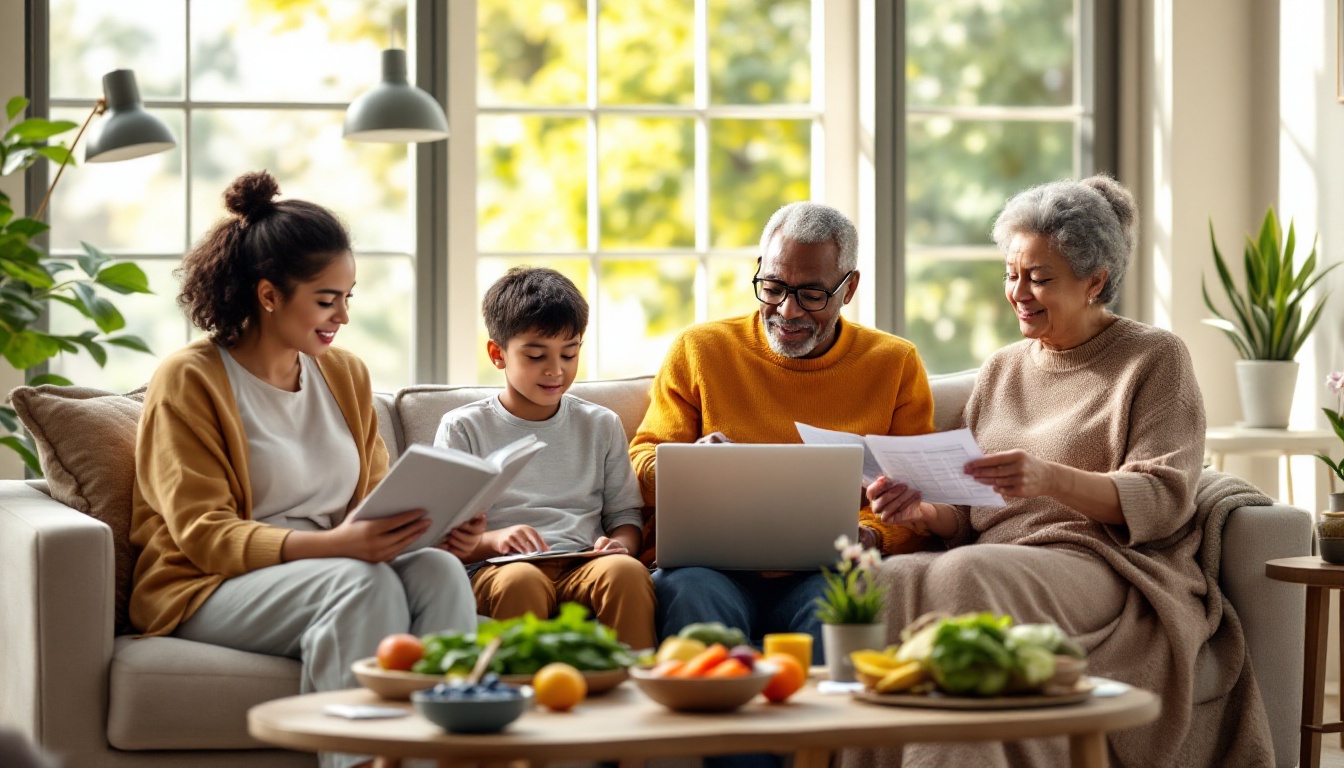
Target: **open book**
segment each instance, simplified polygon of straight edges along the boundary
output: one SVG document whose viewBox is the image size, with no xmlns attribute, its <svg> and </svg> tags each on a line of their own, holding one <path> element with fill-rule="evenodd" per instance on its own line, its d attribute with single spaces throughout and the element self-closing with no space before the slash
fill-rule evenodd
<svg viewBox="0 0 1344 768">
<path fill-rule="evenodd" d="M 960 505 L 1003 507 L 1005 503 L 1001 495 L 963 472 L 967 462 L 984 456 L 968 428 L 916 436 L 858 435 L 819 428 L 794 422 L 804 444 L 856 444 L 864 447 L 863 483 L 867 486 L 883 475 L 895 483 L 903 483 L 920 491 L 924 501 Z"/>
<path fill-rule="evenodd" d="M 409 446 L 384 478 L 351 514 L 356 519 L 377 519 L 416 509 L 426 509 L 432 522 L 430 528 L 407 548 L 406 553 L 436 544 L 453 529 L 461 525 L 477 514 L 487 511 L 527 462 L 547 444 L 530 435 L 497 450 L 483 458 L 459 450 L 416 444 Z"/>
<path fill-rule="evenodd" d="M 530 562 L 553 560 L 574 560 L 591 559 L 608 555 L 622 553 L 618 550 L 594 550 L 590 547 L 575 551 L 556 551 L 552 550 L 528 553 L 503 555 L 485 559 L 487 563 L 498 565 L 517 561 L 526 560 Z"/>
</svg>

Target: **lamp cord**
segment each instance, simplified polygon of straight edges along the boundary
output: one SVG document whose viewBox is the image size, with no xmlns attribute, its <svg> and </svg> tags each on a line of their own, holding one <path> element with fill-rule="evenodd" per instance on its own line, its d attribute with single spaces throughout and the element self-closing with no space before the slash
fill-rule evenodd
<svg viewBox="0 0 1344 768">
<path fill-rule="evenodd" d="M 62 161 L 55 178 L 46 193 L 33 219 L 40 221 L 54 190 L 80 139 L 93 118 L 107 111 L 107 101 L 103 98 L 99 98 L 89 116 L 86 120 L 72 143 L 66 156 Z"/>
</svg>

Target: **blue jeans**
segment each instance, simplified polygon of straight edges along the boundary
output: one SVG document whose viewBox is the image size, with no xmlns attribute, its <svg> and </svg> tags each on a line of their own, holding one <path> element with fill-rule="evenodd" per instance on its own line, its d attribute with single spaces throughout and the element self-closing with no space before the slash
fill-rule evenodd
<svg viewBox="0 0 1344 768">
<path fill-rule="evenodd" d="M 659 640 L 675 635 L 687 624 L 716 621 L 743 630 L 753 644 L 759 646 L 765 634 L 783 632 L 807 633 L 813 637 L 813 664 L 823 664 L 821 623 L 815 616 L 816 605 L 814 600 L 824 594 L 825 581 L 820 572 L 794 574 L 773 578 L 747 571 L 721 571 L 700 567 L 657 569 L 653 575 L 657 601 L 656 621 Z"/>
</svg>

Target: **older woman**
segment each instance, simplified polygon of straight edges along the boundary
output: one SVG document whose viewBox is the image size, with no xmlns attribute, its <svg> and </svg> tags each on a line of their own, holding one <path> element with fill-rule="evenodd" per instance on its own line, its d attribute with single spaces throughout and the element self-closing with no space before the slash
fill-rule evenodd
<svg viewBox="0 0 1344 768">
<path fill-rule="evenodd" d="M 1004 496 L 1007 506 L 968 508 L 922 502 L 918 490 L 879 479 L 866 492 L 885 521 L 925 527 L 945 540 L 949 551 L 895 557 L 884 562 L 881 579 L 890 586 L 887 622 L 892 635 L 926 611 L 1008 613 L 1021 622 L 1054 621 L 1089 649 L 1092 671 L 1162 693 L 1163 716 L 1153 725 L 1112 735 L 1109 746 L 1118 765 L 1269 765 L 1269 731 L 1235 623 L 1230 651 L 1233 684 L 1211 702 L 1194 702 L 1195 657 L 1211 651 L 1210 638 L 1220 626 L 1221 606 L 1196 560 L 1204 533 L 1195 509 L 1205 427 L 1202 399 L 1185 345 L 1174 334 L 1109 313 L 1133 251 L 1136 213 L 1132 195 L 1110 177 L 1038 185 L 1010 199 L 995 224 L 992 236 L 1006 255 L 1005 292 L 1025 339 L 1000 350 L 982 366 L 964 416 L 986 456 L 967 465 L 966 472 Z M 1067 744 L 1056 739 L 997 745 L 906 748 L 905 765 L 1065 765 Z"/>
</svg>

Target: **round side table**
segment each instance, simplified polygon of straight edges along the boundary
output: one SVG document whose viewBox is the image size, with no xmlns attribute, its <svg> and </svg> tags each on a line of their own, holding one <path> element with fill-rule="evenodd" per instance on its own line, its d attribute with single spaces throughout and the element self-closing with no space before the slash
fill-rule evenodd
<svg viewBox="0 0 1344 768">
<path fill-rule="evenodd" d="M 1317 555 L 1270 560 L 1266 564 L 1266 575 L 1271 579 L 1306 585 L 1306 606 L 1301 739 L 1299 768 L 1319 768 L 1320 762 L 1321 736 L 1327 733 L 1341 733 L 1341 742 L 1344 746 L 1344 722 L 1324 723 L 1323 718 L 1329 609 L 1329 590 L 1344 589 L 1344 565 L 1327 564 Z M 1342 637 L 1344 637 L 1344 608 L 1339 619 Z M 1344 695 L 1344 682 L 1341 686 Z"/>
</svg>

